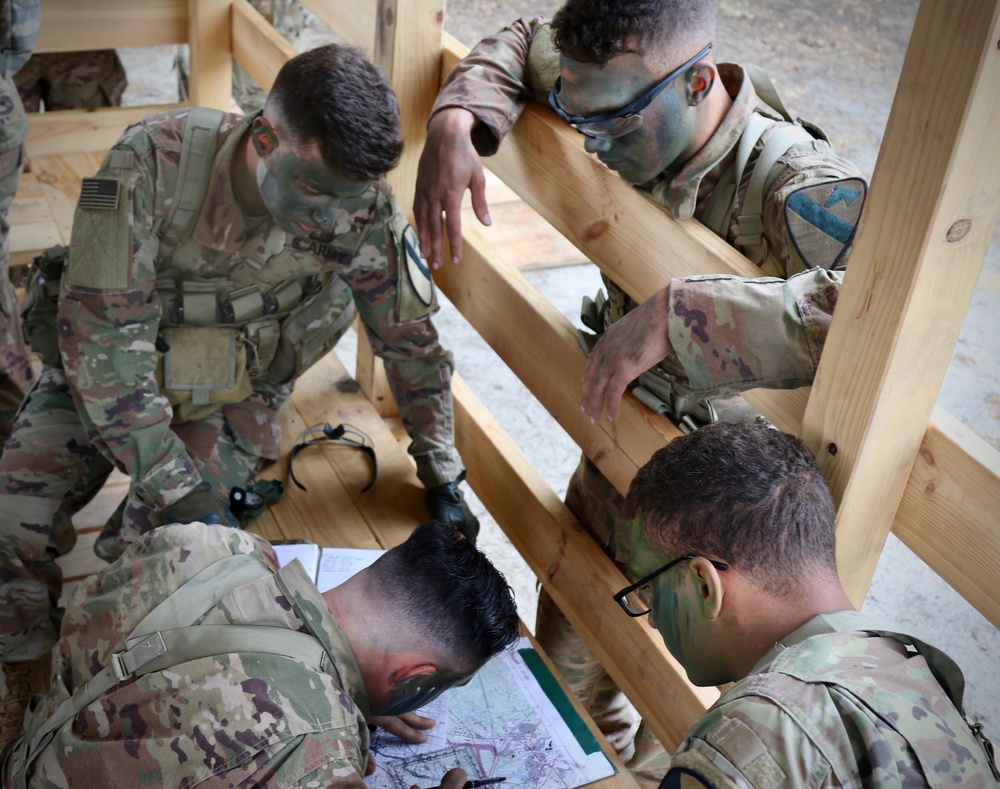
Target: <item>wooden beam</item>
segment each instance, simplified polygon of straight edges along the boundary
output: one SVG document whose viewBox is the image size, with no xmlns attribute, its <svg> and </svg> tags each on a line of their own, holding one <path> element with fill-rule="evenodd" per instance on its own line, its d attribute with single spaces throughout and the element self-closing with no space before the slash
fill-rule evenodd
<svg viewBox="0 0 1000 789">
<path fill-rule="evenodd" d="M 232 108 L 232 47 L 230 6 L 233 0 L 188 0 L 189 10 L 190 71 L 189 80 L 189 94 L 192 105 L 215 108 L 229 112 Z"/>
<path fill-rule="evenodd" d="M 232 6 L 232 47 L 234 57 L 262 88 L 266 92 L 270 91 L 278 72 L 287 61 L 296 55 L 296 50 L 262 15 L 245 0 L 236 0 Z"/>
<path fill-rule="evenodd" d="M 995 154 L 995 130 L 1000 124 L 1000 0 L 923 0 L 919 9 L 897 92 L 832 326 L 805 415 L 803 438 L 815 453 L 838 504 L 838 562 L 844 583 L 856 605 L 862 603 L 905 487 L 1000 213 L 1000 161 Z"/>
<path fill-rule="evenodd" d="M 379 12 L 379 2 L 357 2 L 357 0 L 300 0 L 302 4 L 334 32 L 337 37 L 353 45 L 359 46 L 371 57 L 374 51 L 375 41 L 376 18 Z"/>
<path fill-rule="evenodd" d="M 556 602 L 581 634 L 669 751 L 678 747 L 692 725 L 718 697 L 718 690 L 692 687 L 681 668 L 668 653 L 658 632 L 647 626 L 646 621 L 625 616 L 611 596 L 629 582 L 582 527 L 458 375 L 452 383 L 456 398 L 456 429 L 459 449 L 469 466 L 469 483 Z"/>
<path fill-rule="evenodd" d="M 26 144 L 29 158 L 72 153 L 83 151 L 95 151 L 104 154 L 117 140 L 127 127 L 152 114 L 188 106 L 184 104 L 166 104 L 105 108 L 98 110 L 63 110 L 28 114 L 28 133 Z"/>
<path fill-rule="evenodd" d="M 153 46 L 178 44 L 188 41 L 188 0 L 89 0 L 83 10 L 81 0 L 45 0 L 41 5 L 41 23 L 39 36 L 33 51 L 37 53 L 64 52 L 110 49 L 120 46 Z"/>
<path fill-rule="evenodd" d="M 580 383 L 586 360 L 573 326 L 521 273 L 494 250 L 475 227 L 467 226 L 463 232 L 464 258 L 459 266 L 444 265 L 436 274 L 437 283 L 452 302 L 618 489 L 624 493 L 636 471 L 658 449 L 680 434 L 670 421 L 653 413 L 627 395 L 618 419 L 613 424 L 605 420 L 595 426 L 581 410 Z"/>
<path fill-rule="evenodd" d="M 893 526 L 893 532 L 916 554 L 996 626 L 1000 627 L 1000 533 L 997 526 L 1000 515 L 1000 453 L 943 409 L 936 407 L 908 481 Z"/>
</svg>

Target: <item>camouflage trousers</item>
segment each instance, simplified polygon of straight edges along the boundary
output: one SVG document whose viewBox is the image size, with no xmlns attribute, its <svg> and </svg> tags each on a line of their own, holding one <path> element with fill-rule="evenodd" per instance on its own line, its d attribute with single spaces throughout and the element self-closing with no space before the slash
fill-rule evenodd
<svg viewBox="0 0 1000 789">
<path fill-rule="evenodd" d="M 669 767 L 669 756 L 654 734 L 642 723 L 639 713 L 611 678 L 583 639 L 543 589 L 539 597 L 536 625 L 536 638 L 640 786 L 657 787 Z M 621 515 L 622 496 L 585 455 L 570 480 L 566 498 L 566 505 L 623 571 L 629 556 L 629 537 L 627 523 Z"/>
<path fill-rule="evenodd" d="M 60 613 L 57 605 L 63 577 L 55 559 L 71 550 L 77 540 L 71 517 L 95 497 L 115 466 L 111 454 L 97 444 L 95 434 L 84 426 L 63 372 L 46 366 L 19 412 L 5 453 L 0 460 L 0 661 L 34 659 L 50 649 L 57 639 Z M 223 497 L 234 486 L 245 486 L 252 481 L 264 460 L 232 431 L 221 410 L 203 420 L 173 426 L 173 430 L 180 436 L 204 480 Z M 97 539 L 94 550 L 103 560 L 112 561 L 143 533 L 159 525 L 151 508 L 132 489 Z"/>
<path fill-rule="evenodd" d="M 114 49 L 78 52 L 34 54 L 14 77 L 26 111 L 38 112 L 43 103 L 46 110 L 87 109 L 120 105 L 123 93 L 128 83 L 123 66 Z"/>
<path fill-rule="evenodd" d="M 23 338 L 15 291 L 9 277 L 9 226 L 7 215 L 15 194 L 23 163 L 23 148 L 19 146 L 0 153 L 0 454 L 10 432 L 14 417 L 25 395 L 30 387 L 33 376 L 29 353 Z"/>
</svg>

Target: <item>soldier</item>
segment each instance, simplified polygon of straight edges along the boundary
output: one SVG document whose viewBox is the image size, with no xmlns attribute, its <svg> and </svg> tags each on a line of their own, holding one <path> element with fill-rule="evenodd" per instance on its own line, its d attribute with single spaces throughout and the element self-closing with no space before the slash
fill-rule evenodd
<svg viewBox="0 0 1000 789">
<path fill-rule="evenodd" d="M 431 277 L 383 175 L 395 165 L 401 150 L 397 104 L 386 77 L 356 49 L 329 45 L 295 57 L 282 67 L 264 111 L 248 116 L 185 109 L 153 116 L 128 129 L 106 158 L 96 177 L 84 179 L 58 304 L 58 350 L 28 397 L 0 462 L 0 653 L 10 689 L 12 673 L 25 677 L 56 640 L 61 575 L 53 560 L 70 549 L 76 538 L 69 518 L 93 497 L 114 467 L 131 477 L 130 492 L 95 544 L 96 554 L 111 561 L 140 534 L 162 523 L 196 521 L 237 525 L 228 503 L 231 488 L 248 486 L 265 460 L 279 457 L 279 409 L 289 396 L 295 379 L 331 349 L 350 324 L 356 306 L 375 352 L 384 359 L 433 519 L 455 523 L 473 540 L 478 526 L 458 489 L 465 472 L 454 442 L 451 392 L 452 355 L 441 347 L 430 317 L 437 307 Z"/>
<path fill-rule="evenodd" d="M 760 424 L 719 422 L 677 439 L 656 453 L 631 482 L 626 503 L 632 535 L 629 569 L 639 580 L 614 596 L 630 616 L 646 616 L 696 686 L 735 682 L 692 728 L 673 759 L 661 787 L 812 786 L 995 786 L 999 775 L 975 728 L 962 717 L 962 672 L 948 656 L 892 625 L 855 611 L 840 583 L 835 560 L 835 507 L 811 453 L 792 436 Z"/>
<path fill-rule="evenodd" d="M 25 158 L 23 143 L 27 133 L 27 120 L 12 77 L 29 57 L 39 31 L 40 0 L 1 0 L 0 5 L 0 45 L 3 57 L 0 72 L 0 451 L 9 434 L 18 407 L 30 387 L 33 376 L 28 350 L 23 339 L 15 292 L 9 277 L 9 226 L 7 215 L 14 197 Z"/>
<path fill-rule="evenodd" d="M 594 420 L 616 418 L 623 389 L 638 377 L 637 396 L 670 414 L 687 429 L 716 418 L 722 405 L 714 398 L 758 387 L 791 388 L 812 382 L 867 187 L 857 167 L 835 155 L 819 131 L 791 121 L 766 75 L 751 67 L 715 62 L 716 16 L 711 0 L 568 0 L 550 23 L 520 20 L 479 44 L 450 73 L 434 105 L 419 169 L 415 208 L 422 248 L 434 265 L 441 263 L 443 211 L 455 263 L 461 255 L 459 202 L 468 187 L 479 221 L 489 223 L 480 155 L 493 154 L 529 98 L 546 100 L 554 112 L 585 136 L 584 147 L 629 182 L 643 187 L 678 220 L 699 219 L 754 261 L 770 277 L 758 279 L 719 276 L 676 279 L 640 306 L 607 277 L 608 298 L 589 304 L 583 322 L 603 334 L 590 353 L 582 385 L 582 405 Z M 616 749 L 634 771 L 658 748 L 654 742 L 640 737 L 633 755 L 633 735 L 639 719 L 543 590 L 539 604 L 537 635 Z M 622 498 L 585 456 L 569 484 L 567 506 L 622 567 L 628 558 L 628 532 L 618 512 Z M 746 418 L 749 408 L 736 397 L 728 398 L 726 418 Z"/>
<path fill-rule="evenodd" d="M 297 562 L 280 569 L 268 543 L 247 532 L 196 523 L 168 526 L 143 535 L 118 561 L 76 589 L 67 604 L 50 691 L 31 711 L 24 738 L 7 753 L 2 785 L 36 787 L 69 785 L 137 787 L 151 781 L 171 788 L 206 783 L 231 786 L 365 787 L 363 777 L 377 768 L 368 749 L 368 723 L 401 724 L 390 716 L 406 715 L 454 685 L 464 684 L 490 658 L 517 640 L 519 625 L 512 592 L 497 568 L 450 524 L 427 524 L 417 529 L 408 540 L 338 587 L 321 594 Z M 422 726 L 434 725 L 430 718 L 406 717 Z"/>
<path fill-rule="evenodd" d="M 26 111 L 37 112 L 44 106 L 45 111 L 119 106 L 128 82 L 124 67 L 114 49 L 76 52 L 35 54 L 17 73 L 15 81 Z"/>
</svg>

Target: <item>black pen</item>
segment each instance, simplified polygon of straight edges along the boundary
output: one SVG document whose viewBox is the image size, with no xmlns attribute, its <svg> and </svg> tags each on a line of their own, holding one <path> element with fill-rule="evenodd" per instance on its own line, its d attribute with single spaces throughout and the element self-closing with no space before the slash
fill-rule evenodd
<svg viewBox="0 0 1000 789">
<path fill-rule="evenodd" d="M 500 783 L 506 780 L 506 777 L 494 777 L 482 779 L 469 780 L 463 785 L 462 789 L 475 789 L 478 787 L 488 786 Z M 441 789 L 440 785 L 428 789 Z"/>
</svg>

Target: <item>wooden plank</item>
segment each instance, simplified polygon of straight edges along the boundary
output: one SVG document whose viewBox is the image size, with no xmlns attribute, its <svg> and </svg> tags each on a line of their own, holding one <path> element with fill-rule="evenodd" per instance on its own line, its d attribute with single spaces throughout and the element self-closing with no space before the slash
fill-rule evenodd
<svg viewBox="0 0 1000 789">
<path fill-rule="evenodd" d="M 232 105 L 232 69 L 231 62 L 232 52 L 230 0 L 188 0 L 190 59 L 189 94 L 192 105 L 214 108 L 230 112 Z"/>
<path fill-rule="evenodd" d="M 281 36 L 267 20 L 245 0 L 236 0 L 232 6 L 232 45 L 234 57 L 263 89 L 269 92 L 277 75 L 284 63 L 296 55 L 296 50 L 285 38 Z"/>
<path fill-rule="evenodd" d="M 803 438 L 813 450 L 838 503 L 838 565 L 854 604 L 862 603 L 915 459 L 1000 213 L 1000 163 L 995 154 L 995 130 L 1000 124 L 1000 0 L 922 0 L 883 143 L 832 326 L 805 415 Z M 965 76 L 957 83 L 949 77 L 956 72 Z M 907 194 L 903 211 L 898 195 Z"/>
<path fill-rule="evenodd" d="M 375 2 L 358 3 L 354 0 L 301 0 L 302 5 L 308 9 L 342 40 L 362 48 L 371 57 L 374 51 L 375 41 L 376 18 L 379 12 L 379 3 Z"/>
<path fill-rule="evenodd" d="M 640 303 L 667 285 L 672 277 L 717 273 L 751 277 L 763 276 L 761 270 L 698 221 L 677 221 L 646 193 L 633 187 L 582 150 L 582 137 L 547 110 L 531 104 L 505 140 L 498 153 L 487 160 L 490 169 L 596 264 Z M 805 392 L 794 393 L 756 390 L 746 398 L 774 424 L 792 432 L 801 424 L 806 398 Z M 469 48 L 447 33 L 443 34 L 442 75 L 446 75 Z M 538 173 L 558 173 L 558 178 L 540 178 Z"/>
<path fill-rule="evenodd" d="M 41 29 L 33 51 L 38 53 L 79 51 L 116 48 L 127 42 L 128 46 L 152 46 L 185 43 L 188 39 L 188 8 L 186 0 L 87 0 L 85 12 L 81 12 L 81 0 L 46 0 L 41 5 Z"/>
<path fill-rule="evenodd" d="M 626 617 L 611 596 L 629 582 L 581 526 L 458 375 L 452 383 L 456 401 L 456 430 L 459 449 L 469 468 L 468 482 L 560 607 L 589 644 L 608 671 L 633 702 L 668 750 L 676 749 L 694 722 L 719 695 L 716 689 L 695 688 L 687 680 L 682 668 L 669 655 L 658 632 L 649 627 L 644 619 Z"/>
<path fill-rule="evenodd" d="M 943 409 L 936 407 L 908 481 L 893 526 L 893 532 L 915 553 L 996 626 L 1000 627 L 1000 545 L 997 527 L 1000 516 L 1000 453 Z"/>
<path fill-rule="evenodd" d="M 529 281 L 484 240 L 477 227 L 466 225 L 463 234 L 464 256 L 460 266 L 444 266 L 436 272 L 436 281 L 451 301 L 618 489 L 624 493 L 636 471 L 655 451 L 680 434 L 672 423 L 641 405 L 630 395 L 625 396 L 619 417 L 613 424 L 605 420 L 596 426 L 581 410 L 580 384 L 586 359 L 578 341 L 576 329 Z"/>
<path fill-rule="evenodd" d="M 187 104 L 170 104 L 104 108 L 97 110 L 65 110 L 40 113 L 29 113 L 29 127 L 26 145 L 29 157 L 36 157 L 83 151 L 96 151 L 103 154 L 114 144 L 127 127 L 154 113 L 188 106 Z"/>
</svg>

